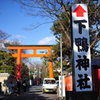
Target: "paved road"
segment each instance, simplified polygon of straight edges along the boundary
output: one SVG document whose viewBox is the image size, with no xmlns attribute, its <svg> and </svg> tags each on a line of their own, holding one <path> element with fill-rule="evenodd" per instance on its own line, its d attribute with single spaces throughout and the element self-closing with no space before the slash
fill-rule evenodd
<svg viewBox="0 0 100 100">
<path fill-rule="evenodd" d="M 16 94 L 11 95 L 13 96 L 8 96 L 2 99 L 5 100 L 60 100 L 58 99 L 57 98 L 56 94 L 52 93 L 50 93 L 42 94 L 42 90 L 40 89 L 43 88 L 39 85 L 40 86 L 30 86 L 32 87 L 28 89 L 30 90 L 25 93 L 21 93 L 21 95 L 20 96 L 16 96 Z"/>
</svg>

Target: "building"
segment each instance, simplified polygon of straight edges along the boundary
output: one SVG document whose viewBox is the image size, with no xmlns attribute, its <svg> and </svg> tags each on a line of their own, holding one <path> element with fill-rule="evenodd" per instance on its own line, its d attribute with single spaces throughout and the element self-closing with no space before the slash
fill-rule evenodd
<svg viewBox="0 0 100 100">
<path fill-rule="evenodd" d="M 4 93 L 6 96 L 7 92 L 7 88 L 8 90 L 7 86 L 11 81 L 15 84 L 16 83 L 16 79 L 15 76 L 12 75 L 8 73 L 0 73 L 0 93 Z"/>
</svg>

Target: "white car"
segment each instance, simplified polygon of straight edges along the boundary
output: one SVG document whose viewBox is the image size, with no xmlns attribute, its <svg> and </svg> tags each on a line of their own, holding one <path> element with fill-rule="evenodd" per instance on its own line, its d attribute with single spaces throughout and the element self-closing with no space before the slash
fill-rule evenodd
<svg viewBox="0 0 100 100">
<path fill-rule="evenodd" d="M 53 78 L 44 78 L 42 87 L 42 91 L 43 93 L 48 92 L 55 92 L 56 94 L 57 90 L 57 84 L 55 79 Z"/>
</svg>

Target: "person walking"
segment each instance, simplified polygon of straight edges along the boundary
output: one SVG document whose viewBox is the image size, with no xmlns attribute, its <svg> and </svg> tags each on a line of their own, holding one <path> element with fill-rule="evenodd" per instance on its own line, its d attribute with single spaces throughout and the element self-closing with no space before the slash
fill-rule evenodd
<svg viewBox="0 0 100 100">
<path fill-rule="evenodd" d="M 26 93 L 27 86 L 26 81 L 25 79 L 22 83 L 24 93 L 25 91 Z"/>
<path fill-rule="evenodd" d="M 20 79 L 17 79 L 17 85 L 16 83 L 17 89 L 17 96 L 19 96 L 20 95 L 21 83 Z"/>
<path fill-rule="evenodd" d="M 10 96 L 13 92 L 14 94 L 14 86 L 15 86 L 11 80 L 10 84 L 8 84 L 9 94 Z"/>
</svg>

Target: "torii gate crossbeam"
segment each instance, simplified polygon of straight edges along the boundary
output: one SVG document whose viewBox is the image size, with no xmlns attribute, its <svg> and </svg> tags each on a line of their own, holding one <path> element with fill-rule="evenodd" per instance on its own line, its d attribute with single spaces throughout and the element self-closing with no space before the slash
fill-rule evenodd
<svg viewBox="0 0 100 100">
<path fill-rule="evenodd" d="M 17 53 L 12 54 L 12 56 L 17 58 L 16 74 L 16 79 L 21 78 L 21 71 L 20 73 L 21 65 L 21 58 L 24 57 L 49 57 L 50 53 L 51 55 L 52 49 L 52 45 L 4 45 L 9 48 L 7 49 L 12 49 L 17 50 Z M 53 70 L 53 63 L 49 61 L 48 63 L 49 77 L 52 78 L 54 77 Z M 48 53 L 44 54 L 37 54 L 36 50 L 45 50 L 43 49 L 48 50 Z M 25 49 L 29 50 L 29 49 L 33 50 L 33 54 L 26 54 L 22 53 L 22 50 L 27 50 Z"/>
</svg>

